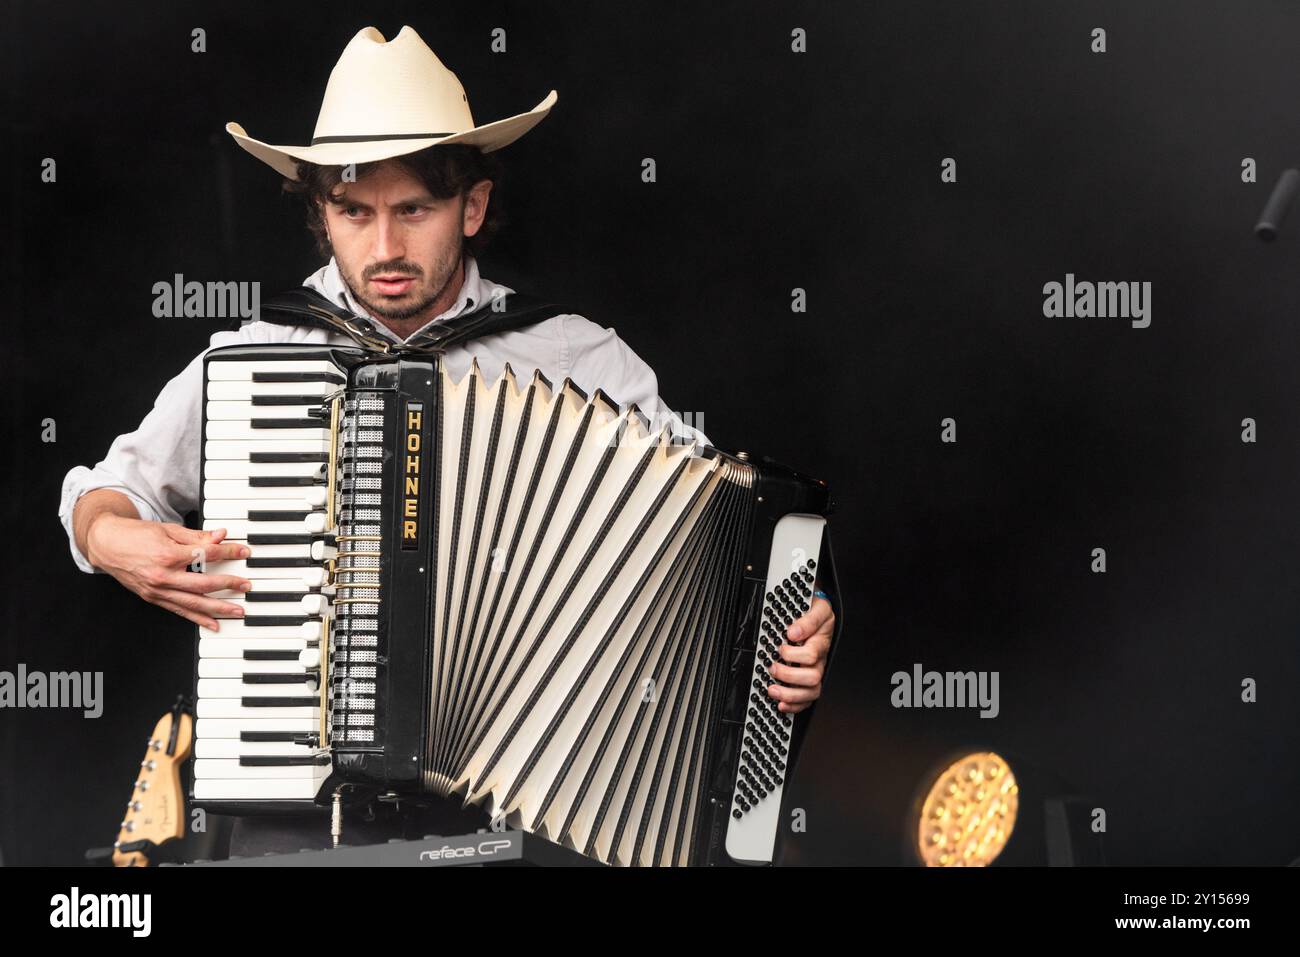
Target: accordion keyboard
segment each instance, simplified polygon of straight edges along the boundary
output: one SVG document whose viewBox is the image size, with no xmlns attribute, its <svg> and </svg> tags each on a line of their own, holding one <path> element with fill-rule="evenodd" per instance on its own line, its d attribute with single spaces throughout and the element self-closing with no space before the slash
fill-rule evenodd
<svg viewBox="0 0 1300 957">
<path fill-rule="evenodd" d="M 197 670 L 194 799 L 312 801 L 331 771 L 328 752 L 322 748 L 321 639 L 327 633 L 330 604 L 325 569 L 335 550 L 326 521 L 331 438 L 329 396 L 343 386 L 344 373 L 330 360 L 246 362 L 210 361 L 206 400 L 203 492 L 205 529 L 227 528 L 227 541 L 248 543 L 249 558 L 208 564 L 207 573 L 239 575 L 252 581 L 250 592 L 220 591 L 212 595 L 243 607 L 245 616 L 220 620 L 218 632 L 200 628 Z"/>
</svg>

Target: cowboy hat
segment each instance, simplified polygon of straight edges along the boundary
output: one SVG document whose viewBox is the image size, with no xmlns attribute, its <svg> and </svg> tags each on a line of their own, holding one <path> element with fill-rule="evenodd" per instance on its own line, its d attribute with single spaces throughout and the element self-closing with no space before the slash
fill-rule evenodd
<svg viewBox="0 0 1300 957">
<path fill-rule="evenodd" d="M 478 146 L 484 152 L 494 151 L 518 139 L 544 118 L 558 98 L 555 90 L 528 112 L 476 127 L 462 84 L 410 26 L 404 26 L 390 43 L 374 26 L 361 29 L 348 44 L 331 72 L 310 146 L 274 146 L 249 137 L 241 125 L 230 121 L 225 128 L 242 148 L 290 179 L 297 179 L 295 159 L 321 165 L 343 165 L 376 161 L 412 153 L 437 144 L 462 144 Z"/>
</svg>

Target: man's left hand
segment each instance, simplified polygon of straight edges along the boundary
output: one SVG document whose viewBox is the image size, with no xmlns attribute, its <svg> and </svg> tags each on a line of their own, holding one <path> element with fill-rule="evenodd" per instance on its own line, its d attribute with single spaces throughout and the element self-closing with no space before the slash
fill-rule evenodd
<svg viewBox="0 0 1300 957">
<path fill-rule="evenodd" d="M 776 650 L 786 664 L 773 663 L 769 670 L 772 677 L 790 686 L 771 684 L 768 688 L 769 695 L 780 702 L 778 706 L 781 712 L 793 714 L 807 709 L 821 694 L 824 669 L 834 630 L 835 617 L 829 601 L 819 597 L 814 597 L 808 611 L 790 624 L 787 630 L 787 640 Z M 801 641 L 803 645 L 792 645 L 791 641 Z"/>
</svg>

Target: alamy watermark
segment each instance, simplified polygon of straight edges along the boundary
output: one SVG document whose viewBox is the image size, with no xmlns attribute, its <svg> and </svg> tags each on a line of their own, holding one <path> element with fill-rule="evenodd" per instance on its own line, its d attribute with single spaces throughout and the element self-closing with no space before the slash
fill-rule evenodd
<svg viewBox="0 0 1300 957">
<path fill-rule="evenodd" d="M 185 281 L 182 274 L 176 273 L 171 282 L 161 281 L 153 284 L 153 316 L 160 318 L 204 318 L 257 320 L 260 313 L 260 282 L 213 282 Z"/>
<path fill-rule="evenodd" d="M 995 718 L 1000 711 L 999 694 L 999 671 L 982 671 L 952 672 L 924 671 L 920 663 L 915 663 L 911 672 L 897 671 L 891 677 L 891 683 L 894 687 L 890 703 L 896 708 L 980 708 L 980 718 Z"/>
<path fill-rule="evenodd" d="M 0 670 L 0 708 L 67 708 L 82 709 L 84 717 L 93 719 L 102 716 L 102 702 L 103 672 L 55 672 L 29 671 L 25 664 L 19 663 L 15 672 Z"/>
<path fill-rule="evenodd" d="M 1152 282 L 1076 281 L 1074 273 L 1067 273 L 1064 283 L 1051 281 L 1043 285 L 1043 316 L 1050 318 L 1130 318 L 1132 328 L 1147 328 L 1152 322 Z"/>
</svg>

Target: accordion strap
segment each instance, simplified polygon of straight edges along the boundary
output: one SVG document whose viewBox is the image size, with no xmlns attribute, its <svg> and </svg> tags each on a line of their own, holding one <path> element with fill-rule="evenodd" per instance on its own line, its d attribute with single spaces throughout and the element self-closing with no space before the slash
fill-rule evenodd
<svg viewBox="0 0 1300 957">
<path fill-rule="evenodd" d="M 263 321 L 281 325 L 303 325 L 342 333 L 366 349 L 387 354 L 435 354 L 477 338 L 521 328 L 570 311 L 566 306 L 548 302 L 537 296 L 524 293 L 508 293 L 470 312 L 442 321 L 407 342 L 394 342 L 378 333 L 372 320 L 356 316 L 311 288 L 301 287 L 275 295 L 261 303 L 259 318 Z"/>
</svg>

